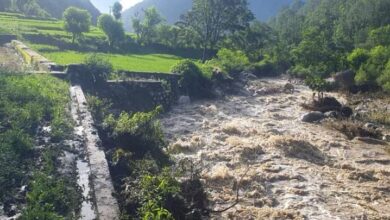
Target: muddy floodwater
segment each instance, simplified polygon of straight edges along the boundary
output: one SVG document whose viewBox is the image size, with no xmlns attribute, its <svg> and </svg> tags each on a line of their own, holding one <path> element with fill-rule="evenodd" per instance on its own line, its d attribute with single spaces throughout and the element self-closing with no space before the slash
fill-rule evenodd
<svg viewBox="0 0 390 220">
<path fill-rule="evenodd" d="M 355 140 L 349 140 L 341 133 L 331 130 L 320 124 L 301 123 L 300 118 L 306 111 L 299 105 L 312 99 L 312 92 L 304 86 L 296 86 L 296 91 L 292 94 L 277 92 L 269 94 L 231 96 L 221 100 L 209 100 L 176 106 L 161 119 L 165 134 L 169 142 L 169 150 L 178 161 L 187 157 L 202 166 L 201 176 L 210 201 L 210 209 L 221 210 L 235 203 L 237 188 L 239 195 L 239 203 L 228 211 L 212 213 L 210 217 L 214 219 L 337 219 L 390 219 L 390 157 L 383 145 L 371 145 Z M 253 82 L 256 89 L 273 88 L 282 88 L 286 81 L 271 79 Z M 342 102 L 343 98 L 337 97 Z"/>
</svg>

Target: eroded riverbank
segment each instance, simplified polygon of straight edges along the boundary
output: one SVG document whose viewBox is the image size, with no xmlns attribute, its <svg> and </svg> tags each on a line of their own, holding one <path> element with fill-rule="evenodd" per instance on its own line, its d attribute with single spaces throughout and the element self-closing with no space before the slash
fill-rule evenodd
<svg viewBox="0 0 390 220">
<path fill-rule="evenodd" d="M 231 96 L 223 100 L 215 100 L 203 101 L 175 107 L 161 119 L 165 134 L 170 144 L 169 150 L 173 153 L 176 160 L 189 158 L 201 164 L 203 181 L 213 210 L 221 210 L 236 202 L 237 186 L 239 194 L 239 203 L 229 210 L 219 213 L 212 213 L 211 218 L 252 219 L 276 218 L 293 219 L 383 219 L 390 218 L 390 157 L 381 145 L 371 145 L 354 140 L 348 140 L 343 134 L 326 128 L 320 124 L 309 124 L 301 122 L 299 117 L 306 112 L 299 104 L 311 100 L 312 92 L 304 86 L 296 86 L 297 91 L 293 94 L 280 93 L 260 94 L 256 96 Z M 258 80 L 252 84 L 256 90 L 278 88 L 282 88 L 286 82 L 282 80 Z"/>
</svg>

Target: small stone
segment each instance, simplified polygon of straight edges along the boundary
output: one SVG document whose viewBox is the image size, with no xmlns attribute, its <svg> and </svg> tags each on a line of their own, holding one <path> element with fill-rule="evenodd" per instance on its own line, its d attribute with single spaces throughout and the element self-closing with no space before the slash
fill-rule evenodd
<svg viewBox="0 0 390 220">
<path fill-rule="evenodd" d="M 373 129 L 374 130 L 378 128 L 378 126 L 377 126 L 373 123 L 367 123 L 363 126 L 368 129 Z"/>
<path fill-rule="evenodd" d="M 326 112 L 325 115 L 326 118 L 337 118 L 338 117 L 338 113 L 335 111 L 329 111 L 331 112 Z"/>
</svg>

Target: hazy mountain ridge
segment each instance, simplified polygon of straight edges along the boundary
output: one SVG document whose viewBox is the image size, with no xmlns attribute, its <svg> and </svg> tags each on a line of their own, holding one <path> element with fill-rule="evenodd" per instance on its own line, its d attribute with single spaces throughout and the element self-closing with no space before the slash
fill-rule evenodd
<svg viewBox="0 0 390 220">
<path fill-rule="evenodd" d="M 97 19 L 97 18 L 100 14 L 99 10 L 89 1 L 91 0 L 63 0 L 59 1 L 47 0 L 37 0 L 37 3 L 46 11 L 52 16 L 56 18 L 62 18 L 63 13 L 68 7 L 72 6 L 84 9 L 88 11 L 92 15 L 92 19 L 95 23 Z"/>
<path fill-rule="evenodd" d="M 184 13 L 191 8 L 192 0 L 145 0 L 128 9 L 123 12 L 123 21 L 126 29 L 131 31 L 131 18 L 138 14 L 142 14 L 142 10 L 143 10 L 154 5 L 167 21 L 169 23 L 173 23 L 179 19 L 180 15 Z M 249 0 L 249 6 L 256 18 L 262 21 L 266 21 L 277 13 L 282 7 L 290 4 L 294 0 Z"/>
</svg>

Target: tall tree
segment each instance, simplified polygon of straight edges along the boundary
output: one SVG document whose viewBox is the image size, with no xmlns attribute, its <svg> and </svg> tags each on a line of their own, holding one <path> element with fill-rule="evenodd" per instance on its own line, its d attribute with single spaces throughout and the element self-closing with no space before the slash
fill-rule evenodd
<svg viewBox="0 0 390 220">
<path fill-rule="evenodd" d="M 111 16 L 107 14 L 102 14 L 98 19 L 98 26 L 105 34 L 107 38 L 110 47 L 113 48 L 117 43 L 123 39 L 125 35 L 123 25 L 121 22 L 117 21 Z"/>
<path fill-rule="evenodd" d="M 65 10 L 63 14 L 64 22 L 64 28 L 67 32 L 72 33 L 72 43 L 74 43 L 75 39 L 81 37 L 84 32 L 88 32 L 90 29 L 91 21 L 91 17 L 90 13 L 86 10 L 84 10 L 74 7 L 69 7 L 69 8 Z"/>
<path fill-rule="evenodd" d="M 132 18 L 132 20 L 133 28 L 138 37 L 139 42 L 146 44 L 148 44 L 152 43 L 154 38 L 156 37 L 158 25 L 162 23 L 164 20 L 155 7 L 151 7 L 145 10 L 144 11 L 144 15 L 142 20 L 138 18 Z"/>
<path fill-rule="evenodd" d="M 247 0 L 193 0 L 193 5 L 191 10 L 187 14 L 183 15 L 181 24 L 188 27 L 191 27 L 199 37 L 200 41 L 198 44 L 203 50 L 203 62 L 206 58 L 206 54 L 209 49 L 214 50 L 216 46 L 227 34 L 247 28 L 249 26 L 249 22 L 254 19 L 254 16 L 248 8 L 248 4 Z"/>
<path fill-rule="evenodd" d="M 113 13 L 113 17 L 114 16 L 116 20 L 119 20 L 120 19 L 122 15 L 121 14 L 123 8 L 121 4 L 119 2 L 115 2 L 112 9 Z"/>
</svg>

